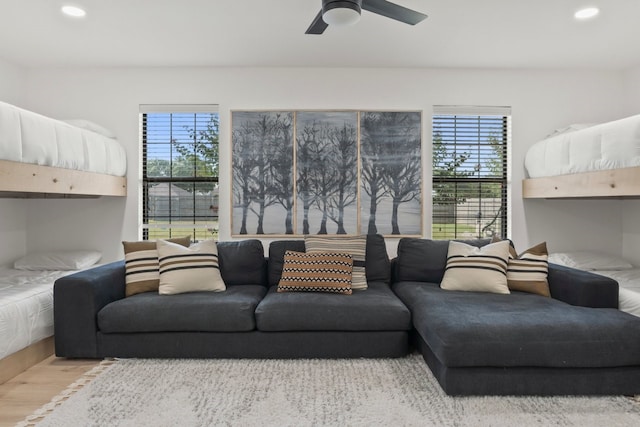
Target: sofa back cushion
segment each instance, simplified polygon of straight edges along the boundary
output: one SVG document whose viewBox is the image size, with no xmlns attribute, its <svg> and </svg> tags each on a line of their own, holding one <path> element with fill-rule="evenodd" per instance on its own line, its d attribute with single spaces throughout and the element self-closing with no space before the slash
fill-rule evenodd
<svg viewBox="0 0 640 427">
<path fill-rule="evenodd" d="M 401 238 L 398 245 L 395 275 L 396 282 L 405 281 L 410 281 L 436 283 L 441 283 L 446 266 L 449 244 L 449 240 L 435 240 L 415 238 Z M 481 247 L 490 243 L 491 239 L 477 239 L 473 240 L 456 240 L 477 247 Z"/>
<path fill-rule="evenodd" d="M 390 263 L 387 252 L 384 237 L 378 234 L 367 234 L 365 262 L 366 277 L 368 282 L 383 282 L 389 284 L 391 275 L 390 268 Z M 305 252 L 305 244 L 304 240 L 280 240 L 271 242 L 269 248 L 269 260 L 268 273 L 269 285 L 273 286 L 277 285 L 281 277 L 284 260 L 284 255 L 287 250 L 299 252 Z"/>
<path fill-rule="evenodd" d="M 219 242 L 217 244 L 220 272 L 224 281 L 227 286 L 238 285 L 260 285 L 267 286 L 264 250 L 263 246 L 260 240 L 254 239 Z"/>
</svg>

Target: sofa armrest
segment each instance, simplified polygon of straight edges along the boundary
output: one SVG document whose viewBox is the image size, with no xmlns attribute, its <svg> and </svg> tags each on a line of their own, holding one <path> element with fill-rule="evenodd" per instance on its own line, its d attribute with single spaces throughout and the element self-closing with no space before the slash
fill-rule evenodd
<svg viewBox="0 0 640 427">
<path fill-rule="evenodd" d="M 572 305 L 597 308 L 618 308 L 618 283 L 613 279 L 589 272 L 549 263 L 549 269 L 548 280 L 552 297 Z"/>
<path fill-rule="evenodd" d="M 97 339 L 97 315 L 100 310 L 109 303 L 125 297 L 125 269 L 123 260 L 79 272 L 56 280 L 54 287 L 54 328 L 55 354 L 60 357 L 81 358 L 98 358 Z"/>
</svg>

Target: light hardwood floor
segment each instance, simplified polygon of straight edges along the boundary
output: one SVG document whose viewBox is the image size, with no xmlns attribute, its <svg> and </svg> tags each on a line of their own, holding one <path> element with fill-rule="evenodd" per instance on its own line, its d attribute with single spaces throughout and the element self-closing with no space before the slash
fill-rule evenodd
<svg viewBox="0 0 640 427">
<path fill-rule="evenodd" d="M 45 404 L 92 368 L 101 362 L 97 360 L 64 359 L 51 356 L 1 385 L 0 386 L 0 427 L 13 426 Z"/>
</svg>

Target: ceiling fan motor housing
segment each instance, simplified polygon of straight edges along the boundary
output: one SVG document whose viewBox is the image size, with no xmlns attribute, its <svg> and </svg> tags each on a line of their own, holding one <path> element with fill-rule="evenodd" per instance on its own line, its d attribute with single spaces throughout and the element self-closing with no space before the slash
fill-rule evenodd
<svg viewBox="0 0 640 427">
<path fill-rule="evenodd" d="M 359 14 L 361 14 L 361 8 L 362 0 L 322 0 L 322 12 L 323 14 L 330 10 L 337 8 L 346 8 L 354 10 Z"/>
</svg>

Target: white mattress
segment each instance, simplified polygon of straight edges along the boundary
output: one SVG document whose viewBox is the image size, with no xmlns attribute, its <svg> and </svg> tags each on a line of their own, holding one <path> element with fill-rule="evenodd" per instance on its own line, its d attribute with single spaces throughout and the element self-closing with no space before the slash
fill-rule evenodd
<svg viewBox="0 0 640 427">
<path fill-rule="evenodd" d="M 53 284 L 57 278 L 76 272 L 74 271 L 28 271 L 0 268 L 0 359 L 10 355 L 36 342 L 53 335 Z"/>
<path fill-rule="evenodd" d="M 640 166 L 640 114 L 623 119 L 568 132 L 564 132 L 536 143 L 529 149 L 525 157 L 525 167 L 529 177 L 534 178 L 622 168 Z"/>
<path fill-rule="evenodd" d="M 634 269 L 611 271 L 598 270 L 593 272 L 594 273 L 609 277 L 617 281 L 619 285 L 619 309 L 626 312 L 640 317 L 640 268 L 634 268 Z"/>
<path fill-rule="evenodd" d="M 0 159 L 5 160 L 93 172 L 118 176 L 124 176 L 126 172 L 126 154 L 124 149 L 115 139 L 56 120 L 17 107 L 0 101 Z"/>
</svg>

